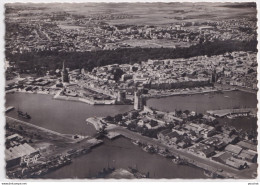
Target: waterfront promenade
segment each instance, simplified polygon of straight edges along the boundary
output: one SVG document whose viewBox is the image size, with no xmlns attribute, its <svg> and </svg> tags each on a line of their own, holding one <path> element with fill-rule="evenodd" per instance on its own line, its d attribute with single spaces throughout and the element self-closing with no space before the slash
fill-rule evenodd
<svg viewBox="0 0 260 185">
<path fill-rule="evenodd" d="M 250 113 L 256 115 L 257 113 L 257 109 L 255 108 L 245 108 L 241 109 L 228 109 L 214 110 L 210 110 L 206 112 L 212 115 L 219 116 L 217 117 L 222 117 L 226 116 L 230 114 L 239 114 L 248 113 L 248 114 Z"/>
<path fill-rule="evenodd" d="M 124 128 L 120 126 L 112 126 L 114 127 L 110 127 L 106 130 L 116 132 L 122 135 L 127 138 L 131 139 L 132 140 L 137 140 L 142 143 L 145 143 L 161 147 L 166 148 L 174 154 L 174 155 L 179 156 L 182 158 L 184 158 L 194 165 L 204 169 L 207 170 L 211 171 L 216 172 L 220 175 L 221 175 L 227 178 L 246 179 L 253 178 L 251 170 L 253 169 L 237 170 L 235 169 L 220 163 L 218 163 L 208 158 L 199 157 L 198 155 L 194 155 L 193 153 L 187 152 L 187 150 L 177 149 L 172 147 L 168 147 L 168 146 L 160 142 L 156 139 L 149 138 L 140 134 L 131 131 Z M 220 169 L 224 170 L 221 172 L 217 172 Z"/>
<path fill-rule="evenodd" d="M 221 92 L 228 92 L 237 90 L 237 89 L 233 87 L 231 88 L 226 89 L 220 88 L 211 89 L 199 90 L 194 89 L 188 90 L 182 90 L 174 92 L 166 92 L 168 91 L 162 92 L 160 91 L 156 93 L 145 95 L 144 95 L 145 97 L 150 99 L 151 98 L 161 98 L 175 96 L 186 96 L 200 94 L 214 93 Z"/>
<path fill-rule="evenodd" d="M 92 105 L 114 105 L 116 104 L 116 100 L 115 99 L 109 100 L 95 100 L 90 98 L 82 97 L 76 96 L 78 97 L 70 96 L 66 95 L 68 96 L 61 95 L 61 92 L 64 90 L 60 90 L 54 93 L 50 93 L 43 91 L 33 91 L 17 90 L 13 90 L 15 89 L 7 91 L 6 90 L 6 94 L 13 93 L 19 93 L 34 94 L 38 94 L 49 95 L 53 96 L 53 99 L 68 101 L 73 101 L 80 102 Z"/>
</svg>

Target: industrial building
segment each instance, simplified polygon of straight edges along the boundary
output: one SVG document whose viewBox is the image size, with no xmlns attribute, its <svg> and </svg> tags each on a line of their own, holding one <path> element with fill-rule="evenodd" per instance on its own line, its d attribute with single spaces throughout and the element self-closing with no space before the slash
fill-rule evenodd
<svg viewBox="0 0 260 185">
<path fill-rule="evenodd" d="M 19 165 L 21 163 L 21 159 L 26 156 L 31 156 L 37 154 L 39 151 L 30 146 L 29 144 L 25 143 L 17 146 L 15 146 L 5 150 L 6 165 L 7 167 L 11 167 L 17 165 Z"/>
</svg>

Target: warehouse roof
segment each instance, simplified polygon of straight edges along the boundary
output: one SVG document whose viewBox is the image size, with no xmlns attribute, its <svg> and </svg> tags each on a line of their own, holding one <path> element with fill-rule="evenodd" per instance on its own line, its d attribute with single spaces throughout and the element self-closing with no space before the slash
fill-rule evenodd
<svg viewBox="0 0 260 185">
<path fill-rule="evenodd" d="M 257 151 L 257 145 L 252 144 L 248 142 L 242 141 L 238 142 L 237 145 L 241 146 L 243 148 L 250 149 L 254 151 Z"/>
<path fill-rule="evenodd" d="M 240 151 L 244 150 L 240 147 L 236 145 L 234 145 L 230 144 L 226 146 L 225 150 L 238 155 L 240 153 L 242 152 Z"/>
<path fill-rule="evenodd" d="M 5 153 L 6 161 L 12 160 L 17 158 L 22 157 L 26 155 L 29 155 L 38 151 L 36 150 L 32 147 L 26 143 L 19 145 L 5 150 Z"/>
</svg>

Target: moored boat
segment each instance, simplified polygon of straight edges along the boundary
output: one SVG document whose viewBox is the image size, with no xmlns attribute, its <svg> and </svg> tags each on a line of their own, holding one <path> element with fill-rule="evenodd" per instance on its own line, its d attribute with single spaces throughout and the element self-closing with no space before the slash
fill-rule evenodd
<svg viewBox="0 0 260 185">
<path fill-rule="evenodd" d="M 31 119 L 31 117 L 27 112 L 25 113 L 21 112 L 23 111 L 18 110 L 17 113 L 19 114 L 17 115 L 26 119 Z"/>
<path fill-rule="evenodd" d="M 215 173 L 210 171 L 204 171 L 204 175 L 211 178 L 216 178 L 219 176 Z"/>
</svg>

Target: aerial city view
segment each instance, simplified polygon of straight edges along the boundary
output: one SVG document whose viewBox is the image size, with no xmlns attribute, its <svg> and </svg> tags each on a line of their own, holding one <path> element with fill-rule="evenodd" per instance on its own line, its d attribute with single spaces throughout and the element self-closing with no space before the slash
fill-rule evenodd
<svg viewBox="0 0 260 185">
<path fill-rule="evenodd" d="M 257 179 L 257 64 L 257 17 L 256 3 L 175 3 L 15 3 L 5 4 L 5 107 L 5 145 L 6 179 L 66 179 L 70 178 L 83 179 L 162 179 Z"/>
</svg>

